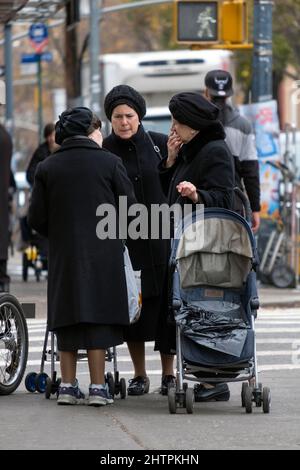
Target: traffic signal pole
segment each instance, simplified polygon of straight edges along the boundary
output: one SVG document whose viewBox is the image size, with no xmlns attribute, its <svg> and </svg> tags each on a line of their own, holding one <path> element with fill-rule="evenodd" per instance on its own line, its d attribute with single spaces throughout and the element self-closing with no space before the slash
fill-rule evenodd
<svg viewBox="0 0 300 470">
<path fill-rule="evenodd" d="M 90 45 L 89 49 L 90 55 L 90 106 L 96 114 L 100 116 L 101 92 L 101 81 L 99 63 L 100 47 L 100 43 L 99 24 L 101 12 L 101 7 L 102 1 L 98 0 L 90 0 Z"/>
<path fill-rule="evenodd" d="M 252 69 L 252 102 L 260 102 L 267 101 L 272 99 L 272 26 L 273 0 L 254 0 L 254 29 L 253 33 L 254 39 L 254 45 Z"/>
</svg>

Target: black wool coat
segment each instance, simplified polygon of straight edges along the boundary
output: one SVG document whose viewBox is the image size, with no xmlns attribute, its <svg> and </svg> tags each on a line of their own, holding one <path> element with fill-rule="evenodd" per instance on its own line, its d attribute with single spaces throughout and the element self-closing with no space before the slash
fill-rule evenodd
<svg viewBox="0 0 300 470">
<path fill-rule="evenodd" d="M 8 193 L 10 182 L 10 166 L 12 154 L 12 142 L 11 138 L 9 134 L 4 127 L 5 126 L 0 125 L 0 260 L 6 260 L 8 256 L 9 232 L 9 193 Z"/>
<path fill-rule="evenodd" d="M 168 137 L 162 133 L 150 132 L 153 143 L 141 124 L 137 133 L 130 139 L 122 139 L 113 132 L 104 140 L 103 147 L 114 153 L 120 157 L 127 171 L 127 173 L 133 185 L 136 198 L 139 203 L 145 205 L 150 215 L 151 204 L 155 204 L 159 205 L 167 202 L 160 180 L 158 170 L 158 165 L 161 159 L 167 157 L 167 143 Z M 135 270 L 142 270 L 142 286 L 143 298 L 155 296 L 161 294 L 162 286 L 156 281 L 157 277 L 156 267 L 166 265 L 168 257 L 168 240 L 156 239 L 147 239 L 127 240 L 127 244 L 132 264 Z M 151 221 L 149 216 L 148 223 L 150 233 L 151 231 Z M 158 147 L 160 151 L 160 156 L 154 148 L 154 145 Z"/>
<path fill-rule="evenodd" d="M 171 168 L 165 168 L 166 159 L 159 164 L 159 168 L 162 185 L 167 196 L 169 204 L 180 203 L 179 194 L 176 187 L 180 182 L 185 181 L 193 183 L 196 187 L 200 197 L 200 203 L 202 203 L 207 207 L 218 207 L 232 209 L 233 199 L 234 177 L 234 161 L 231 153 L 224 140 L 225 136 L 222 124 L 216 124 L 203 132 L 200 131 L 189 143 L 182 145 L 175 163 Z M 192 203 L 188 198 L 184 198 L 184 203 Z"/>
<path fill-rule="evenodd" d="M 127 196 L 131 203 L 135 202 L 133 190 L 121 160 L 116 156 L 102 149 L 93 141 L 85 137 L 74 137 L 66 140 L 53 156 L 40 163 L 37 168 L 28 217 L 29 224 L 37 231 L 49 239 L 48 308 L 48 326 L 52 330 L 60 327 L 83 323 L 128 325 L 128 308 L 126 284 L 123 260 L 123 242 L 117 239 L 99 239 L 96 233 L 96 227 L 100 220 L 96 213 L 99 204 L 110 204 L 115 207 L 119 196 Z"/>
<path fill-rule="evenodd" d="M 47 141 L 45 142 L 44 142 L 40 145 L 38 147 L 34 152 L 31 159 L 26 172 L 26 178 L 31 187 L 34 183 L 34 178 L 36 170 L 38 164 L 47 158 L 51 153 L 49 146 Z"/>
</svg>

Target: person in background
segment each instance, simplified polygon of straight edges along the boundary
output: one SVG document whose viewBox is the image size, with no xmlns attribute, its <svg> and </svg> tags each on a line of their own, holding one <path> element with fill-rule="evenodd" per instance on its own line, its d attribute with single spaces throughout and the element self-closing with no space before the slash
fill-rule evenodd
<svg viewBox="0 0 300 470">
<path fill-rule="evenodd" d="M 28 216 L 29 225 L 39 233 L 47 237 L 49 242 L 48 298 L 48 329 L 55 332 L 59 351 L 62 381 L 59 387 L 57 404 L 62 405 L 71 405 L 80 403 L 85 399 L 76 379 L 77 352 L 80 348 L 87 350 L 90 375 L 89 405 L 102 406 L 113 402 L 104 376 L 105 366 L 105 349 L 123 343 L 123 327 L 129 323 L 127 291 L 123 255 L 123 241 L 117 238 L 99 237 L 96 231 L 99 220 L 97 209 L 104 204 L 118 208 L 118 197 L 127 196 L 129 204 L 136 202 L 131 184 L 121 161 L 116 155 L 102 149 L 101 121 L 88 108 L 78 107 L 62 113 L 55 127 L 56 142 L 61 146 L 53 158 L 48 158 L 39 164 L 36 172 Z"/>
<path fill-rule="evenodd" d="M 205 83 L 206 89 L 205 93 L 206 97 L 220 109 L 220 113 L 219 118 L 225 128 L 226 136 L 226 142 L 234 158 L 235 163 L 236 185 L 242 189 L 245 188 L 250 204 L 252 212 L 252 229 L 255 234 L 259 228 L 260 222 L 260 193 L 259 166 L 254 134 L 250 122 L 244 117 L 240 115 L 239 111 L 228 102 L 228 98 L 233 95 L 232 81 L 232 77 L 229 72 L 221 70 L 213 70 L 208 72 L 205 78 Z M 238 203 L 235 209 L 240 213 L 242 209 L 241 204 Z"/>
<path fill-rule="evenodd" d="M 141 122 L 146 113 L 146 104 L 144 98 L 132 87 L 125 85 L 115 86 L 107 95 L 104 104 L 105 112 L 112 125 L 112 133 L 104 139 L 103 146 L 121 158 L 133 185 L 137 202 L 146 206 L 150 215 L 152 204 L 165 204 L 166 199 L 161 186 L 157 167 L 160 159 L 168 155 L 167 143 L 168 136 L 154 132 L 146 132 Z M 134 367 L 134 376 L 129 382 L 128 395 L 141 395 L 149 391 L 149 379 L 146 372 L 145 355 L 145 342 L 156 340 L 158 332 L 159 317 L 166 314 L 168 308 L 166 286 L 166 273 L 168 258 L 168 240 L 152 239 L 148 235 L 148 239 L 127 240 L 127 245 L 134 270 L 141 270 L 142 292 L 142 309 L 141 316 L 137 323 L 126 329 L 125 336 Z M 155 342 L 155 350 L 160 350 L 162 368 L 161 391 L 163 395 L 167 394 L 169 386 L 175 383 L 173 367 L 173 360 L 174 356 L 166 342 L 162 338 L 159 343 Z M 151 231 L 151 220 L 149 216 L 149 234 Z"/>
<path fill-rule="evenodd" d="M 47 123 L 44 128 L 44 137 L 45 141 L 37 147 L 31 159 L 26 172 L 26 178 L 30 186 L 32 187 L 34 182 L 34 178 L 37 166 L 40 162 L 44 160 L 50 155 L 57 149 L 57 145 L 55 142 L 55 128 L 53 123 Z"/>
<path fill-rule="evenodd" d="M 0 125 L 0 292 L 9 291 L 10 276 L 7 273 L 8 245 L 9 247 L 9 190 L 11 178 L 11 167 L 12 147 L 12 140 L 9 134 L 3 125 Z"/>
</svg>

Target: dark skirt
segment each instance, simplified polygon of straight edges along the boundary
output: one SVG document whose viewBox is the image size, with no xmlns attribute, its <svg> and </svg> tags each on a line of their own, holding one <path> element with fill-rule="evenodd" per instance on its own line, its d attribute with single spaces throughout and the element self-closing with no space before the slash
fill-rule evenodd
<svg viewBox="0 0 300 470">
<path fill-rule="evenodd" d="M 105 325 L 85 323 L 82 323 L 59 328 L 55 329 L 55 332 L 57 339 L 57 347 L 59 351 L 76 351 L 80 349 L 86 350 L 101 349 L 106 349 L 123 343 L 123 327 L 118 325 Z"/>
<path fill-rule="evenodd" d="M 172 314 L 169 309 L 170 300 L 172 297 L 172 284 L 167 271 L 164 280 L 164 289 L 165 294 L 162 300 L 161 309 L 161 313 L 158 320 L 155 338 L 155 343 L 154 350 L 159 351 L 164 354 L 176 354 L 176 326 Z"/>
<path fill-rule="evenodd" d="M 124 340 L 132 342 L 142 342 L 155 340 L 160 316 L 163 314 L 162 309 L 165 308 L 165 298 L 166 294 L 164 281 L 166 273 L 166 266 L 155 266 L 156 276 L 156 281 L 160 291 L 159 295 L 143 297 L 144 287 L 142 290 L 142 308 L 141 315 L 137 323 L 124 328 Z M 147 290 L 147 282 L 143 285 Z"/>
</svg>

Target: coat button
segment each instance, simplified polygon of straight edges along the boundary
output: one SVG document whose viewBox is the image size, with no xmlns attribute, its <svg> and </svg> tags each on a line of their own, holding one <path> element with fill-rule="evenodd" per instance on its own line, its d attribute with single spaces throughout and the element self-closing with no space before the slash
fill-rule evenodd
<svg viewBox="0 0 300 470">
<path fill-rule="evenodd" d="M 136 182 L 140 180 L 140 175 L 136 175 L 134 178 L 134 179 Z"/>
</svg>

